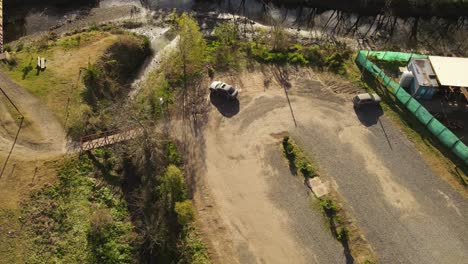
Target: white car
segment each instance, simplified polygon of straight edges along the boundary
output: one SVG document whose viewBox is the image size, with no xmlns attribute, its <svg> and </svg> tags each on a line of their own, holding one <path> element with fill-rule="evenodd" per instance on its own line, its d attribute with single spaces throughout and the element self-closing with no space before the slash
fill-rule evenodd
<svg viewBox="0 0 468 264">
<path fill-rule="evenodd" d="M 211 92 L 219 93 L 229 99 L 234 99 L 236 98 L 238 94 L 238 90 L 232 86 L 220 81 L 214 81 L 210 86 L 209 88 Z"/>
</svg>

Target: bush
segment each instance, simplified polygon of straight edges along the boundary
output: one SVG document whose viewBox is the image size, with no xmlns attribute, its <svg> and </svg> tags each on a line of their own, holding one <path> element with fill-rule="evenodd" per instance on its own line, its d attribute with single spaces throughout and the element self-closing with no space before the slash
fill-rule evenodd
<svg viewBox="0 0 468 264">
<path fill-rule="evenodd" d="M 301 163 L 300 167 L 299 167 L 301 172 L 305 178 L 311 178 L 315 176 L 315 173 L 312 165 L 307 162 L 306 160 L 302 160 Z"/>
<path fill-rule="evenodd" d="M 210 263 L 206 249 L 203 243 L 195 232 L 194 227 L 187 227 L 184 231 L 184 236 L 179 250 L 180 250 L 182 258 L 181 263 L 200 264 L 208 264 Z"/>
<path fill-rule="evenodd" d="M 286 157 L 289 161 L 294 163 L 295 157 L 296 157 L 296 153 L 294 151 L 294 146 L 291 144 L 290 139 L 288 136 L 285 136 L 283 139 L 283 145 L 284 153 Z"/>
<path fill-rule="evenodd" d="M 24 43 L 23 42 L 19 42 L 16 46 L 16 52 L 18 52 L 22 51 L 24 47 Z"/>
<path fill-rule="evenodd" d="M 195 218 L 195 213 L 192 202 L 191 200 L 186 200 L 182 202 L 176 202 L 175 206 L 175 210 L 179 224 L 183 226 L 186 226 L 193 222 Z"/>
<path fill-rule="evenodd" d="M 305 59 L 304 55 L 296 52 L 292 52 L 294 53 L 288 53 L 288 59 L 287 57 L 288 62 L 292 63 L 293 64 L 298 64 L 305 65 L 309 64 L 309 61 L 306 59 Z"/>
<path fill-rule="evenodd" d="M 180 155 L 179 154 L 175 145 L 173 142 L 168 142 L 166 146 L 167 152 L 167 157 L 169 161 L 170 164 L 175 164 L 173 165 L 179 166 L 182 164 L 182 160 Z"/>
<path fill-rule="evenodd" d="M 337 206 L 332 200 L 328 199 L 322 199 L 320 202 L 320 204 L 323 210 L 327 215 L 327 216 L 332 218 L 335 217 L 338 210 L 338 208 Z"/>
<path fill-rule="evenodd" d="M 337 231 L 337 235 L 336 239 L 343 242 L 348 240 L 348 237 L 349 231 L 346 227 L 342 227 Z"/>
<path fill-rule="evenodd" d="M 173 212 L 174 207 L 176 202 L 180 202 L 185 200 L 186 196 L 186 192 L 184 176 L 181 170 L 176 166 L 171 164 L 167 167 L 166 171 L 162 177 L 161 176 L 161 181 L 157 189 L 159 196 L 165 207 L 168 212 Z"/>
<path fill-rule="evenodd" d="M 123 238 L 122 235 L 126 233 L 126 229 L 131 229 L 131 225 L 120 225 L 113 221 L 112 216 L 109 211 L 105 209 L 100 209 L 91 217 L 91 228 L 88 235 L 89 248 L 92 253 L 91 258 L 91 263 L 107 263 L 111 264 L 124 263 L 130 263 L 132 259 L 132 247 L 123 241 L 119 241 Z"/>
<path fill-rule="evenodd" d="M 239 30 L 237 26 L 231 23 L 221 23 L 215 27 L 214 32 L 214 36 L 216 40 L 209 43 L 208 49 L 211 56 L 211 60 L 214 65 L 214 68 L 219 69 L 227 69 L 232 68 L 237 69 L 239 66 L 241 58 L 240 53 L 241 44 L 240 40 L 240 36 Z"/>
<path fill-rule="evenodd" d="M 315 66 L 321 70 L 327 69 L 335 73 L 341 74 L 345 73 L 344 65 L 351 55 L 351 51 L 343 45 L 334 46 L 328 45 L 320 46 L 316 45 L 305 47 L 299 44 L 293 45 L 286 49 L 276 49 L 266 44 L 262 44 L 251 42 L 247 47 L 247 53 L 250 52 L 255 59 L 263 63 L 273 63 L 282 64 L 287 63 L 294 64 Z"/>
<path fill-rule="evenodd" d="M 11 46 L 9 44 L 5 44 L 7 45 L 4 45 L 3 50 L 3 52 L 11 52 L 12 50 Z"/>
</svg>

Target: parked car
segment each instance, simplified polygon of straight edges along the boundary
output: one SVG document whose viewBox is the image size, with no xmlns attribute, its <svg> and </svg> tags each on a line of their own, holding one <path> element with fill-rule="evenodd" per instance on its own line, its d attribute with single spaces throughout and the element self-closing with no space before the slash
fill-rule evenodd
<svg viewBox="0 0 468 264">
<path fill-rule="evenodd" d="M 220 81 L 214 81 L 210 86 L 209 88 L 211 92 L 214 92 L 222 95 L 229 99 L 234 99 L 236 98 L 238 94 L 238 90 L 232 86 Z"/>
<path fill-rule="evenodd" d="M 377 94 L 373 93 L 374 94 L 366 93 L 356 95 L 353 99 L 353 103 L 355 108 L 359 108 L 365 105 L 378 105 L 381 101 L 381 99 Z"/>
</svg>

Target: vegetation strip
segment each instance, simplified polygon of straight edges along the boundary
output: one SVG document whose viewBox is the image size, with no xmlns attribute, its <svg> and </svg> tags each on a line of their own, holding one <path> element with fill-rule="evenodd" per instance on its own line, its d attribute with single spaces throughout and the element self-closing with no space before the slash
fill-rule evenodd
<svg viewBox="0 0 468 264">
<path fill-rule="evenodd" d="M 372 263 L 376 263 L 376 257 L 369 244 L 357 226 L 355 221 L 345 209 L 342 202 L 342 199 L 334 189 L 330 193 L 316 199 L 323 215 L 326 223 L 333 236 L 342 244 L 346 258 L 349 261 L 368 264 Z M 309 179 L 319 176 L 318 169 L 316 165 L 308 159 L 304 152 L 300 148 L 295 141 L 288 136 L 284 136 L 282 143 L 282 150 L 284 155 L 288 161 L 290 170 L 293 175 L 299 174 L 304 177 L 304 181 L 308 182 Z"/>
</svg>

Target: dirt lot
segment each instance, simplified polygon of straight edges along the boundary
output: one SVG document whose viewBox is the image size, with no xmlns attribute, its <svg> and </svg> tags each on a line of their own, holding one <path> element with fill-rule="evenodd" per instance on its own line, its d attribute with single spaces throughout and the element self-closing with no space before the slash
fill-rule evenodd
<svg viewBox="0 0 468 264">
<path fill-rule="evenodd" d="M 220 263 L 345 263 L 346 259 L 341 246 L 329 234 L 318 211 L 311 208 L 310 198 L 301 181 L 291 176 L 287 164 L 280 152 L 279 142 L 282 134 L 289 132 L 318 163 L 324 175 L 330 179 L 346 201 L 345 206 L 357 219 L 359 225 L 377 253 L 380 263 L 463 263 L 468 256 L 467 228 L 465 222 L 468 205 L 465 196 L 457 192 L 432 172 L 409 141 L 377 110 L 355 112 L 349 100 L 354 90 L 325 87 L 312 72 L 291 70 L 288 74 L 265 69 L 252 73 L 244 73 L 240 76 L 224 76 L 218 77 L 241 88 L 240 101 L 228 103 L 216 97 L 210 96 L 212 106 L 204 133 L 197 138 L 199 152 L 195 158 L 201 161 L 195 193 L 201 226 Z M 291 105 L 297 122 L 295 126 L 284 92 L 272 75 L 289 81 Z M 342 89 L 347 93 L 338 94 Z"/>
<path fill-rule="evenodd" d="M 46 105 L 30 94 L 22 87 L 8 78 L 3 72 L 0 72 L 0 84 L 2 88 L 20 110 L 22 114 L 26 117 L 23 129 L 21 130 L 15 150 L 15 157 L 24 160 L 30 160 L 39 159 L 42 157 L 53 157 L 65 152 L 66 137 L 64 130 L 55 115 L 47 109 Z M 6 111 L 2 112 L 2 119 L 0 123 L 0 149 L 2 156 L 10 150 L 18 125 L 15 123 L 14 116 L 17 112 L 10 108 L 11 111 Z M 10 106 L 4 98 L 2 93 L 2 108 L 5 109 Z"/>
</svg>

